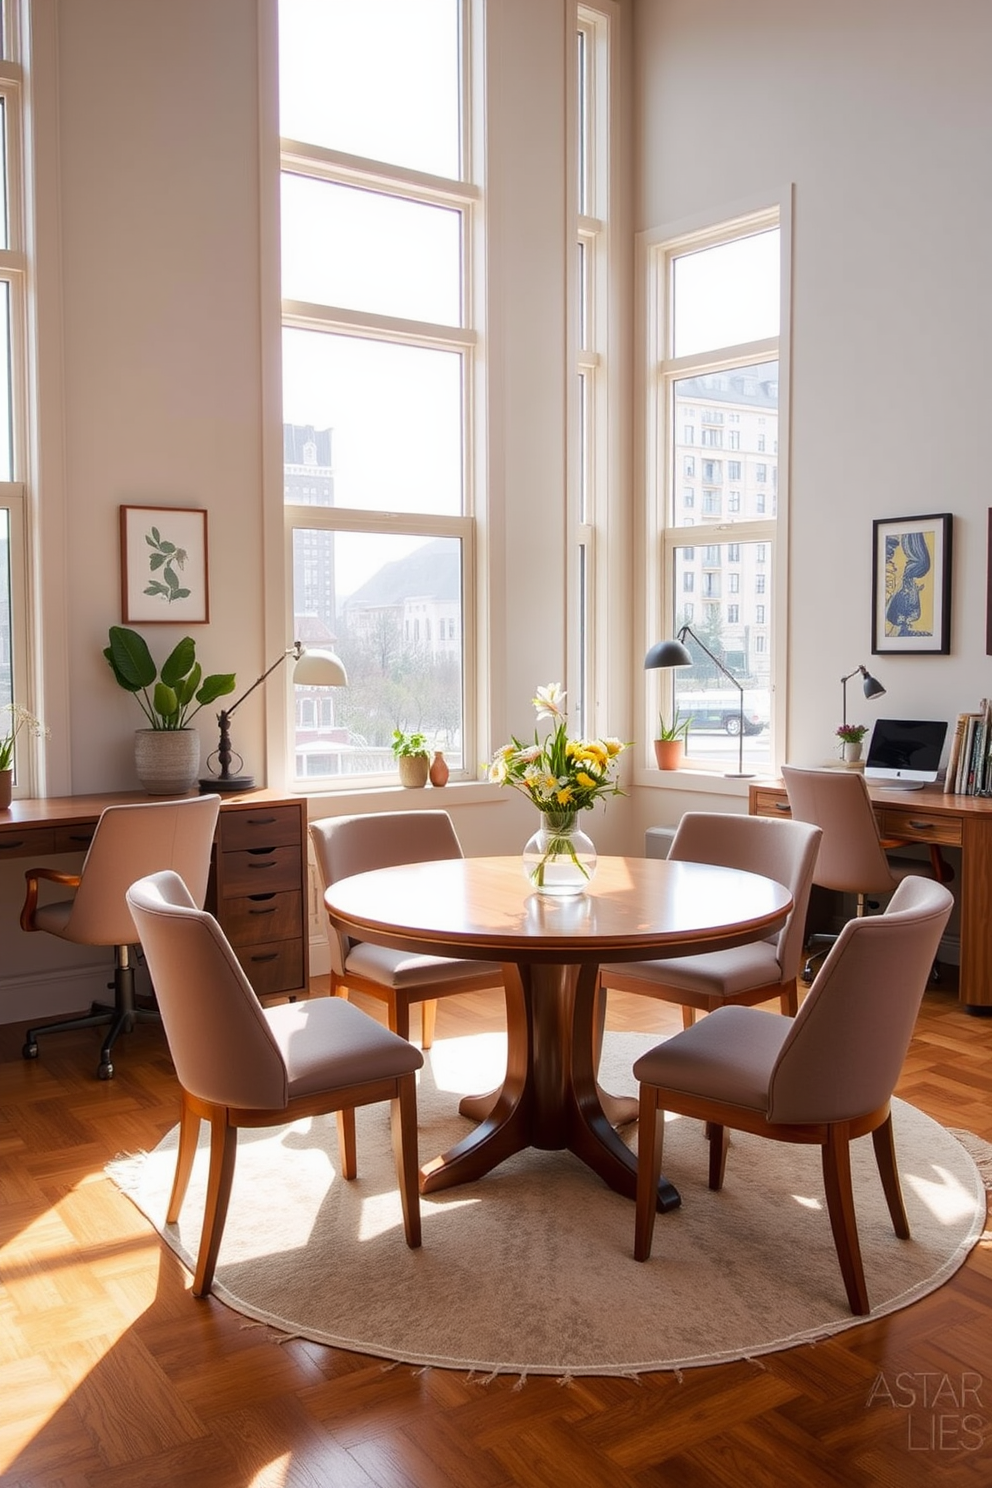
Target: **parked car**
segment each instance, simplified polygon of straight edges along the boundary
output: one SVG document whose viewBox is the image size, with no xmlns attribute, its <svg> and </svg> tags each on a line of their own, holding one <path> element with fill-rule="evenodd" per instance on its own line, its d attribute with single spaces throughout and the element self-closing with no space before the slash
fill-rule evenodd
<svg viewBox="0 0 992 1488">
<path fill-rule="evenodd" d="M 722 731 L 735 738 L 739 733 L 741 718 L 740 693 L 727 689 L 718 691 L 676 692 L 676 702 L 680 718 L 691 718 L 690 731 L 703 732 Z M 769 724 L 769 701 L 767 692 L 745 690 L 743 716 L 745 736 L 759 734 Z"/>
</svg>

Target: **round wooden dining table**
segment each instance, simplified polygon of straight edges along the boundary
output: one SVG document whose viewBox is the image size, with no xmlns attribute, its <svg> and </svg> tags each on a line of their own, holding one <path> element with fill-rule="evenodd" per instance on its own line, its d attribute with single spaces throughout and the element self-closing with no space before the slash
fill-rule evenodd
<svg viewBox="0 0 992 1488">
<path fill-rule="evenodd" d="M 526 1147 L 571 1150 L 617 1192 L 635 1198 L 636 1161 L 614 1126 L 636 1114 L 636 1102 L 607 1097 L 596 1081 L 602 1024 L 602 999 L 598 991 L 599 964 L 710 952 L 764 938 L 781 928 L 793 904 L 788 890 L 773 880 L 739 870 L 695 863 L 625 857 L 601 857 L 592 884 L 578 897 L 556 898 L 537 894 L 527 884 L 519 856 L 455 859 L 384 868 L 339 880 L 326 889 L 325 902 L 330 921 L 350 938 L 420 954 L 498 961 L 503 967 L 507 1016 L 507 1068 L 501 1087 L 488 1098 L 466 1098 L 461 1111 L 483 1116 L 473 1132 L 421 1168 L 420 1188 L 425 1194 L 479 1178 Z M 676 1208 L 681 1197 L 664 1176 L 659 1181 L 659 1210 Z"/>
</svg>

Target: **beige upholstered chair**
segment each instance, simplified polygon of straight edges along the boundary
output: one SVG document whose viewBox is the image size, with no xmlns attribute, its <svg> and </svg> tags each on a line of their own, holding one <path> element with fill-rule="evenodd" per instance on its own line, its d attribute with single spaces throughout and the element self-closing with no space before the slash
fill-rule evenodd
<svg viewBox="0 0 992 1488">
<path fill-rule="evenodd" d="M 698 1009 L 709 1011 L 728 1004 L 754 1005 L 778 996 L 782 1012 L 795 1014 L 798 1004 L 796 978 L 802 956 L 806 914 L 820 834 L 820 829 L 801 823 L 735 814 L 691 812 L 683 815 L 672 844 L 668 859 L 700 862 L 745 870 L 771 878 L 788 888 L 795 904 L 783 929 L 764 940 L 729 949 L 678 958 L 604 965 L 600 972 L 600 988 L 629 991 L 682 1005 L 684 1026 L 690 1026 Z"/>
<path fill-rule="evenodd" d="M 201 1119 L 210 1123 L 210 1158 L 205 1212 L 192 1292 L 199 1297 L 210 1293 L 232 1186 L 239 1128 L 281 1125 L 306 1116 L 336 1112 L 342 1174 L 347 1180 L 356 1177 L 355 1107 L 390 1100 L 393 1139 L 407 1245 L 416 1248 L 421 1242 L 417 1154 L 416 1071 L 424 1064 L 421 1052 L 345 1001 L 323 998 L 263 1008 L 215 918 L 196 906 L 178 875 L 168 871 L 148 876 L 131 886 L 126 895 L 156 987 L 162 1018 L 182 1092 L 182 1107 L 177 1165 L 166 1221 L 177 1221 L 191 1176 Z"/>
<path fill-rule="evenodd" d="M 137 938 L 124 895 L 134 879 L 168 867 L 181 874 L 196 902 L 202 906 L 206 895 L 220 796 L 211 795 L 110 806 L 102 812 L 78 876 L 40 866 L 26 870 L 27 891 L 19 922 L 24 931 L 44 931 L 76 944 L 115 948 L 114 1007 L 93 1004 L 90 1013 L 29 1028 L 22 1051 L 25 1059 L 38 1058 L 38 1035 L 104 1024 L 110 1025 L 100 1053 L 99 1078 L 112 1078 L 111 1050 L 121 1032 L 130 1032 L 137 1020 L 158 1019 L 157 1010 L 136 1006 L 130 950 Z M 47 881 L 76 890 L 71 899 L 39 904 L 39 881 Z"/>
<path fill-rule="evenodd" d="M 893 1227 L 901 1239 L 909 1236 L 895 1158 L 889 1103 L 909 1045 L 933 956 L 951 911 L 952 895 L 942 884 L 914 876 L 899 885 L 883 915 L 850 920 L 829 953 L 795 1019 L 753 1008 L 724 1008 L 643 1055 L 634 1065 L 640 1096 L 635 1258 L 646 1261 L 651 1252 L 666 1110 L 705 1121 L 710 1135 L 709 1188 L 722 1188 L 730 1128 L 789 1143 L 815 1143 L 821 1146 L 826 1202 L 850 1309 L 860 1316 L 869 1310 L 851 1183 L 849 1143 L 870 1132 Z"/>
<path fill-rule="evenodd" d="M 856 896 L 856 916 L 864 915 L 869 896 L 891 894 L 901 880 L 911 874 L 931 876 L 944 883 L 951 875 L 937 845 L 931 849 L 930 862 L 889 856 L 890 850 L 909 845 L 902 839 L 882 839 L 864 778 L 859 772 L 830 769 L 811 769 L 782 765 L 782 774 L 793 820 L 817 824 L 823 832 L 813 882 L 827 889 Z M 816 957 L 809 958 L 803 970 L 803 980 L 811 981 Z M 810 944 L 823 942 L 829 945 L 836 938 L 831 935 L 815 935 Z"/>
<path fill-rule="evenodd" d="M 387 1003 L 389 1027 L 405 1039 L 410 1037 L 410 1006 L 418 1002 L 422 1004 L 422 1048 L 430 1049 L 433 1039 L 438 997 L 503 986 L 501 967 L 496 963 L 420 955 L 355 941 L 340 933 L 328 922 L 332 995 L 347 997 L 350 990 L 365 993 Z M 463 857 L 449 814 L 439 809 L 327 818 L 310 823 L 310 833 L 323 889 L 342 878 L 385 867 Z"/>
</svg>

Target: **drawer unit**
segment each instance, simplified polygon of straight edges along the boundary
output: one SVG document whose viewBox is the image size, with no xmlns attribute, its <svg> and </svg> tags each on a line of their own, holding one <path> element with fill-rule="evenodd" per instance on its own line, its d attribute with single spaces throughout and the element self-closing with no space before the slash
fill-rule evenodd
<svg viewBox="0 0 992 1488">
<path fill-rule="evenodd" d="M 750 814 L 769 817 L 792 817 L 787 797 L 782 789 L 751 787 L 750 793 L 751 797 Z"/>
<path fill-rule="evenodd" d="M 48 856 L 56 852 L 55 839 L 55 832 L 53 828 L 23 828 L 19 826 L 4 827 L 0 837 L 0 861 L 24 857 Z"/>
<path fill-rule="evenodd" d="M 929 844 L 960 846 L 962 841 L 962 820 L 958 818 L 899 808 L 886 807 L 876 812 L 882 838 L 897 838 L 908 842 L 917 841 Z"/>
<path fill-rule="evenodd" d="M 306 921 L 306 808 L 304 800 L 261 800 L 255 795 L 244 800 L 225 800 L 220 811 L 207 901 L 234 949 L 258 996 L 303 994 L 308 988 L 308 927 Z"/>
</svg>

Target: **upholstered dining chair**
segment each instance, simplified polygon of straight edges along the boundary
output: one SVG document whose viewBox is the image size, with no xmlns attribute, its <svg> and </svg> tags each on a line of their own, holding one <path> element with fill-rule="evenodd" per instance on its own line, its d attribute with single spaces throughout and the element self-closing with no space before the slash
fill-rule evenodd
<svg viewBox="0 0 992 1488">
<path fill-rule="evenodd" d="M 910 1042 L 933 956 L 951 911 L 952 897 L 944 885 L 916 876 L 901 882 L 883 915 L 850 920 L 831 949 L 795 1019 L 755 1008 L 725 1007 L 641 1056 L 633 1067 L 640 1086 L 635 1259 L 647 1260 L 651 1252 L 666 1110 L 705 1121 L 709 1138 L 709 1188 L 718 1191 L 723 1184 L 730 1128 L 782 1142 L 819 1144 L 831 1230 L 851 1311 L 862 1316 L 870 1310 L 859 1241 L 850 1170 L 850 1141 L 871 1132 L 881 1182 L 896 1236 L 910 1237 L 895 1158 L 890 1102 Z"/>
<path fill-rule="evenodd" d="M 333 996 L 346 997 L 352 991 L 365 993 L 387 1004 L 388 1027 L 405 1039 L 410 1037 L 410 1008 L 415 1002 L 422 1005 L 422 1048 L 428 1050 L 432 1046 L 438 997 L 503 986 L 502 970 L 497 963 L 420 955 L 354 941 L 326 922 L 331 962 L 330 989 Z M 323 889 L 343 878 L 380 868 L 463 857 L 462 850 L 448 813 L 442 810 L 417 810 L 406 812 L 372 813 L 311 821 L 310 834 Z"/>
<path fill-rule="evenodd" d="M 207 890 L 213 841 L 220 802 L 218 794 L 108 806 L 100 816 L 79 874 L 70 874 L 42 866 L 26 870 L 26 895 L 20 918 L 22 930 L 47 932 L 75 944 L 114 948 L 113 1007 L 94 1003 L 89 1013 L 29 1028 L 22 1051 L 24 1059 L 37 1059 L 39 1035 L 91 1026 L 110 1025 L 100 1053 L 99 1078 L 113 1078 L 112 1048 L 121 1033 L 130 1032 L 138 1021 L 159 1019 L 157 1010 L 136 1005 L 131 949 L 137 938 L 124 895 L 133 880 L 159 869 L 171 868 L 181 874 L 196 902 L 202 906 Z M 75 890 L 72 898 L 41 904 L 39 895 L 42 880 Z"/>
<path fill-rule="evenodd" d="M 210 1156 L 204 1217 L 192 1289 L 197 1298 L 210 1294 L 234 1177 L 238 1129 L 281 1125 L 306 1116 L 336 1112 L 342 1177 L 352 1180 L 357 1174 L 355 1108 L 388 1100 L 406 1243 L 413 1249 L 421 1244 L 417 1143 L 416 1072 L 424 1062 L 420 1051 L 357 1008 L 340 999 L 318 998 L 263 1009 L 221 927 L 210 913 L 198 909 L 178 874 L 168 871 L 148 875 L 131 886 L 126 895 L 155 984 L 165 1030 L 181 1090 L 181 1115 L 177 1164 L 166 1223 L 177 1221 L 191 1177 L 201 1120 L 210 1124 Z"/>
<path fill-rule="evenodd" d="M 753 1005 L 778 997 L 782 1013 L 795 1014 L 798 1006 L 797 974 L 802 957 L 807 907 L 821 831 L 804 823 L 727 813 L 688 812 L 682 816 L 668 855 L 669 860 L 693 861 L 740 869 L 771 878 L 788 888 L 795 904 L 783 928 L 766 939 L 734 948 L 677 958 L 603 965 L 600 970 L 600 988 L 627 991 L 682 1005 L 684 1026 L 691 1026 L 699 1009 L 708 1012 L 725 1005 Z"/>
<path fill-rule="evenodd" d="M 881 837 L 865 780 L 859 772 L 830 769 L 804 768 L 785 764 L 781 771 L 793 820 L 819 825 L 822 835 L 813 881 L 819 887 L 856 896 L 856 917 L 864 916 L 870 895 L 888 896 L 907 875 L 928 875 L 943 883 L 952 876 L 937 844 L 930 848 L 929 861 L 891 856 L 892 850 L 910 845 L 903 839 Z M 818 955 L 809 955 L 802 970 L 802 980 L 811 982 Z M 809 939 L 810 950 L 817 944 L 829 946 L 836 936 L 818 933 Z"/>
</svg>

